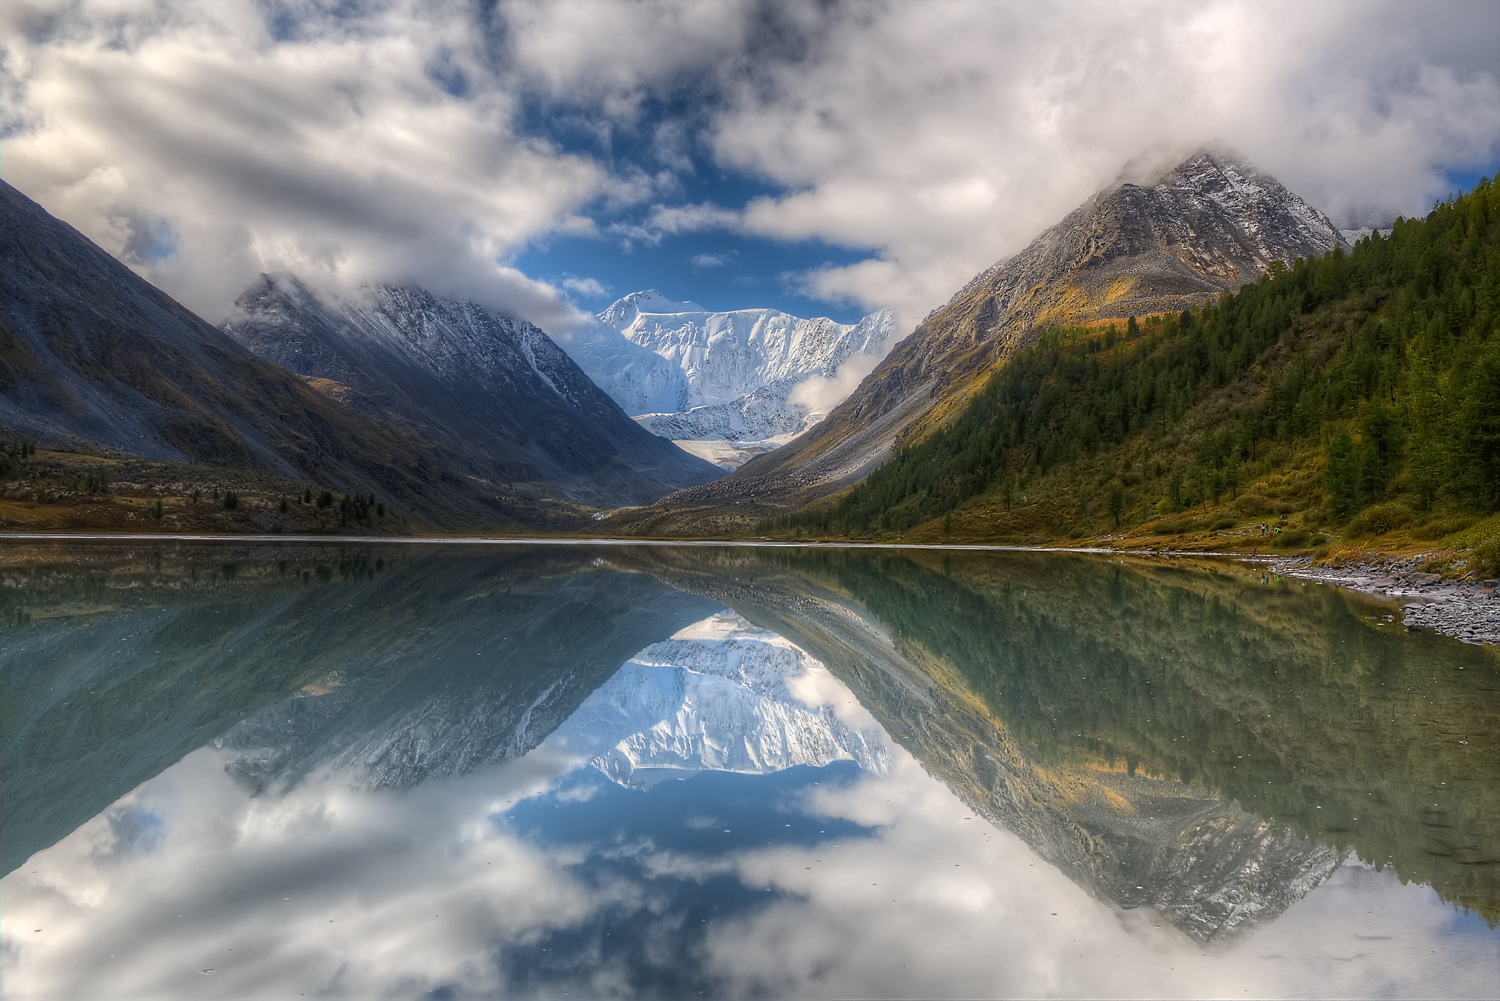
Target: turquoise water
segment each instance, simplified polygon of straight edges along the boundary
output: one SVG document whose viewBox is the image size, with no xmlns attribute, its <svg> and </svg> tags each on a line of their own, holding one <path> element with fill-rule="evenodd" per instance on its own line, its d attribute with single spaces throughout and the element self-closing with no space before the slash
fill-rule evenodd
<svg viewBox="0 0 1500 1001">
<path fill-rule="evenodd" d="M 1065 554 L 806 549 L 186 543 L 151 545 L 77 543 L 0 548 L 0 775 L 0 990 L 5 997 L 1185 996 L 1493 996 L 1500 992 L 1500 735 L 1500 663 L 1494 652 L 1399 628 L 1391 605 L 1214 561 L 1137 561 Z"/>
</svg>

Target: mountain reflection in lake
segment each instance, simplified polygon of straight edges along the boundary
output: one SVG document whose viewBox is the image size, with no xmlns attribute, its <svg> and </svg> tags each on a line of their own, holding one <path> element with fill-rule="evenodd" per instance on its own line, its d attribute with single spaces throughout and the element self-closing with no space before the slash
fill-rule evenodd
<svg viewBox="0 0 1500 1001">
<path fill-rule="evenodd" d="M 1494 996 L 1500 984 L 1500 664 L 1493 651 L 1396 629 L 1390 606 L 1225 564 L 1128 561 L 1066 555 L 852 550 L 179 544 L 160 548 L 76 544 L 0 550 L 0 666 L 4 811 L 0 815 L 0 989 L 6 997 L 935 996 Z"/>
</svg>

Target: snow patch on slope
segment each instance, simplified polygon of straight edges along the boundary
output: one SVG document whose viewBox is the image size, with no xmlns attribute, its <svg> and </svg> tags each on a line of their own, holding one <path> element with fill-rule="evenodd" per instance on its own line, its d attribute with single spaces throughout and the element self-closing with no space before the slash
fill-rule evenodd
<svg viewBox="0 0 1500 1001">
<path fill-rule="evenodd" d="M 690 392 L 686 374 L 673 362 L 628 340 L 616 330 L 596 319 L 565 339 L 560 338 L 559 343 L 590 378 L 630 415 L 676 412 L 687 408 Z"/>
<path fill-rule="evenodd" d="M 646 787 L 669 777 L 709 770 L 761 775 L 800 765 L 822 766 L 838 760 L 854 760 L 864 770 L 884 776 L 890 766 L 890 752 L 882 729 L 847 689 L 822 664 L 785 639 L 727 611 L 690 626 L 635 655 L 547 739 L 544 746 L 583 759 L 623 786 Z"/>
</svg>

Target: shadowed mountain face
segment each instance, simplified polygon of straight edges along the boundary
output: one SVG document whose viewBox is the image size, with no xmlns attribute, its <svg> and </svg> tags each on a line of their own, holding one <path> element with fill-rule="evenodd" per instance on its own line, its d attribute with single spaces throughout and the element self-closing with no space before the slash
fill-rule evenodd
<svg viewBox="0 0 1500 1001">
<path fill-rule="evenodd" d="M 6 778 L 0 872 L 8 872 L 189 752 L 221 738 L 245 751 L 236 773 L 254 786 L 293 781 L 321 764 L 340 763 L 372 786 L 407 787 L 431 775 L 462 774 L 485 762 L 519 756 L 538 744 L 632 654 L 720 608 L 708 600 L 674 591 L 649 576 L 596 567 L 583 553 L 532 552 L 499 558 L 428 551 L 377 554 L 335 546 L 234 552 L 186 546 L 162 555 L 123 548 L 74 560 L 66 553 L 8 553 L 0 593 L 0 768 Z"/>
<path fill-rule="evenodd" d="M 823 422 L 784 448 L 755 459 L 724 480 L 674 496 L 669 503 L 679 508 L 815 497 L 863 477 L 888 458 L 897 441 L 922 438 L 967 399 L 989 373 L 1047 327 L 1184 309 L 1251 281 L 1274 264 L 1319 255 L 1341 244 L 1342 237 L 1330 221 L 1270 176 L 1223 147 L 1209 145 L 1165 169 L 1133 161 L 1116 184 L 1096 194 L 1017 255 L 982 272 L 896 346 L 860 387 Z"/>
<path fill-rule="evenodd" d="M 1493 919 L 1500 915 L 1500 865 L 1490 833 L 1500 821 L 1500 785 L 1481 763 L 1493 757 L 1500 726 L 1500 677 L 1492 657 L 1454 642 L 1376 625 L 1381 607 L 1353 596 L 1224 574 L 1221 567 L 1105 566 L 1097 560 L 1056 555 L 934 555 L 930 560 L 865 552 L 805 550 L 708 554 L 650 553 L 652 572 L 675 587 L 704 594 L 811 651 L 842 679 L 891 736 L 976 810 L 1013 831 L 1077 882 L 1124 906 L 1152 906 L 1198 940 L 1221 940 L 1274 917 L 1324 879 L 1346 853 L 1431 885 L 1445 898 Z"/>
<path fill-rule="evenodd" d="M 0 424 L 44 442 L 82 440 L 141 457 L 253 469 L 350 491 L 372 491 L 439 515 L 458 506 L 452 499 L 432 503 L 418 443 L 393 428 L 352 411 L 315 392 L 293 374 L 259 358 L 155 288 L 77 232 L 4 182 L 0 182 Z"/>
<path fill-rule="evenodd" d="M 721 471 L 637 426 L 542 330 L 523 320 L 492 313 L 473 303 L 440 299 L 421 289 L 376 287 L 336 303 L 322 301 L 294 279 L 261 278 L 237 300 L 239 315 L 224 328 L 253 352 L 295 372 L 362 413 L 397 423 L 437 445 L 446 464 L 483 480 L 532 484 L 577 501 L 605 505 L 648 503 L 668 492 L 714 479 Z"/>
</svg>

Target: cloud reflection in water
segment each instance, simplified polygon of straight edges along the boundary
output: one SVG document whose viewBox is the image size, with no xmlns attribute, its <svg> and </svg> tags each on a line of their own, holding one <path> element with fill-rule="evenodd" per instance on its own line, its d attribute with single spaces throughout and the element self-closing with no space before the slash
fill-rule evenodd
<svg viewBox="0 0 1500 1001">
<path fill-rule="evenodd" d="M 685 769 L 649 788 L 608 780 L 593 745 L 569 747 L 570 724 L 525 757 L 401 790 L 358 788 L 346 774 L 325 769 L 286 789 L 253 796 L 225 770 L 235 752 L 203 748 L 145 785 L 4 880 L 3 989 L 8 997 L 329 996 L 341 997 L 627 995 L 932 996 L 1220 996 L 1331 995 L 1491 995 L 1500 976 L 1493 933 L 1442 904 L 1430 889 L 1399 885 L 1393 873 L 1348 866 L 1273 923 L 1219 952 L 1208 952 L 1147 910 L 1123 911 L 1088 894 L 1008 832 L 988 824 L 875 727 L 844 685 L 803 654 L 785 661 L 787 678 L 752 691 L 760 708 L 729 718 L 706 706 L 662 705 L 658 719 L 635 718 L 600 737 L 614 747 L 673 719 L 660 733 L 724 735 L 727 721 L 744 726 L 794 712 L 852 728 L 870 753 L 779 757 L 729 772 Z M 603 719 L 587 701 L 574 719 Z M 749 626 L 718 641 L 745 643 Z"/>
</svg>

